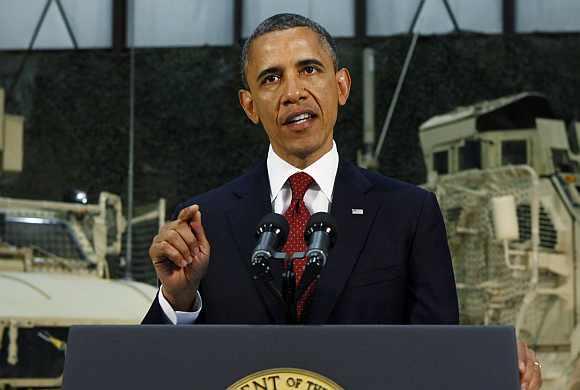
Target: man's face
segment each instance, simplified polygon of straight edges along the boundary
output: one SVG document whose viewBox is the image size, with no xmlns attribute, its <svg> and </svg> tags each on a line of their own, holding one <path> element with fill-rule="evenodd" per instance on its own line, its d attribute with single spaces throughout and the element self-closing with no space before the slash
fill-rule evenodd
<svg viewBox="0 0 580 390">
<path fill-rule="evenodd" d="M 348 72 L 345 68 L 335 72 L 332 58 L 328 50 L 320 40 L 318 34 L 306 27 L 299 27 L 265 34 L 257 38 L 250 47 L 245 75 L 250 89 L 239 92 L 240 103 L 249 118 L 256 124 L 261 122 L 276 153 L 285 160 L 300 168 L 310 165 L 332 148 L 333 130 L 337 117 L 338 106 L 346 103 L 350 89 L 351 80 Z"/>
</svg>

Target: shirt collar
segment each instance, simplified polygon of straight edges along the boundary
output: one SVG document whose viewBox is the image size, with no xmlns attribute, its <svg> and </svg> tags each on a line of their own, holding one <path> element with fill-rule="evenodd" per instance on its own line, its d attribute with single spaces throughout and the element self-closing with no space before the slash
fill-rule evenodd
<svg viewBox="0 0 580 390">
<path fill-rule="evenodd" d="M 303 170 L 296 168 L 284 160 L 275 153 L 271 145 L 270 145 L 267 158 L 267 167 L 271 193 L 271 202 L 275 199 L 290 176 L 298 172 L 302 171 L 310 175 L 326 196 L 332 202 L 332 192 L 338 167 L 339 157 L 336 144 L 333 140 L 332 149 L 312 164 L 307 167 Z"/>
</svg>

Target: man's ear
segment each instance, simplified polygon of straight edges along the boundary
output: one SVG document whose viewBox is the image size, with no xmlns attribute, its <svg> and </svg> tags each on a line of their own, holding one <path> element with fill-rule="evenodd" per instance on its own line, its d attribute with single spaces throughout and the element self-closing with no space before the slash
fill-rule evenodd
<svg viewBox="0 0 580 390">
<path fill-rule="evenodd" d="M 255 107 L 254 101 L 250 91 L 244 89 L 240 89 L 238 93 L 239 97 L 239 102 L 248 118 L 255 124 L 259 124 L 259 117 Z"/>
<path fill-rule="evenodd" d="M 336 72 L 336 78 L 338 89 L 338 101 L 341 106 L 346 104 L 349 96 L 352 81 L 351 80 L 350 74 L 347 68 L 342 68 Z"/>
</svg>

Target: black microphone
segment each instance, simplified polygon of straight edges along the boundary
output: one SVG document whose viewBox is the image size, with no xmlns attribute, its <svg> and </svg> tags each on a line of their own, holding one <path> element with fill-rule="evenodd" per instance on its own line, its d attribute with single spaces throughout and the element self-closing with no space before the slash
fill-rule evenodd
<svg viewBox="0 0 580 390">
<path fill-rule="evenodd" d="M 314 271 L 315 276 L 319 274 L 321 270 L 326 264 L 328 256 L 328 251 L 335 245 L 337 234 L 336 222 L 334 218 L 331 214 L 324 212 L 319 212 L 312 215 L 308 221 L 304 236 L 305 241 L 309 243 L 305 257 L 307 260 L 306 267 Z"/>
<path fill-rule="evenodd" d="M 289 226 L 287 221 L 282 215 L 275 213 L 271 213 L 264 216 L 259 223 L 256 230 L 257 244 L 252 253 L 251 258 L 251 265 L 254 275 L 254 279 L 265 277 L 271 280 L 270 265 L 269 260 L 274 256 L 275 252 L 281 249 L 286 242 L 289 230 Z"/>
</svg>

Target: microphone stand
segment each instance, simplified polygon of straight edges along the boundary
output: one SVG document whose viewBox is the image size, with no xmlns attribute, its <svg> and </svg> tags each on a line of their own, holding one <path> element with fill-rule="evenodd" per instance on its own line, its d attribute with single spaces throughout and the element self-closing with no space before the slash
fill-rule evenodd
<svg viewBox="0 0 580 390">
<path fill-rule="evenodd" d="M 288 324 L 298 324 L 298 320 L 296 311 L 297 299 L 296 293 L 297 289 L 296 282 L 296 276 L 293 270 L 294 260 L 305 257 L 305 252 L 295 252 L 290 256 L 284 252 L 272 252 L 267 255 L 263 254 L 259 261 L 256 261 L 254 279 L 256 280 L 260 279 L 265 281 L 270 292 L 276 297 L 282 301 L 286 308 L 286 320 Z M 280 292 L 272 282 L 272 278 L 269 267 L 266 263 L 270 260 L 276 260 L 284 262 L 282 277 L 282 288 Z"/>
<path fill-rule="evenodd" d="M 320 278 L 320 274 L 322 269 L 320 256 L 317 253 L 310 258 L 307 258 L 307 262 L 305 268 L 302 278 L 297 289 L 297 296 L 300 297 L 304 294 L 310 285 L 313 281 Z"/>
<path fill-rule="evenodd" d="M 304 252 L 295 252 L 290 255 L 284 252 L 276 252 L 273 248 L 280 248 L 280 236 L 285 242 L 289 228 L 284 217 L 273 213 L 264 217 L 257 230 L 259 237 L 259 242 L 252 255 L 250 263 L 254 274 L 254 280 L 261 279 L 265 281 L 270 291 L 285 305 L 287 324 L 300 324 L 297 314 L 297 302 L 306 292 L 313 281 L 320 278 L 321 270 L 326 264 L 328 250 L 333 247 L 336 237 L 336 224 L 331 214 L 320 212 L 311 216 L 304 237 L 305 241 L 309 242 L 308 250 Z M 282 285 L 280 291 L 274 285 L 269 260 L 283 261 Z M 294 260 L 307 257 L 305 269 L 298 287 L 296 281 L 296 275 L 293 269 Z"/>
<path fill-rule="evenodd" d="M 273 252 L 270 259 L 284 261 L 284 270 L 282 274 L 282 287 L 281 292 L 277 290 L 270 279 L 266 277 L 269 271 L 255 276 L 254 279 L 262 279 L 266 281 L 270 291 L 286 305 L 286 319 L 288 324 L 296 325 L 300 323 L 298 319 L 296 310 L 298 298 L 303 295 L 310 284 L 313 280 L 319 277 L 322 266 L 320 257 L 316 255 L 307 263 L 305 271 L 299 286 L 296 285 L 296 276 L 293 270 L 294 260 L 304 258 L 306 254 L 305 252 L 295 252 L 289 257 L 287 253 L 281 252 Z"/>
<path fill-rule="evenodd" d="M 286 268 L 282 275 L 282 289 L 283 293 L 284 301 L 286 305 L 286 312 L 287 322 L 290 324 L 297 324 L 296 301 L 296 278 L 295 274 L 293 270 L 294 259 L 290 258 L 286 263 Z"/>
<path fill-rule="evenodd" d="M 296 283 L 296 276 L 293 269 L 294 260 L 304 258 L 306 254 L 305 252 L 295 252 L 293 255 L 287 258 L 286 268 L 282 275 L 282 293 L 287 311 L 287 322 L 290 324 L 299 324 L 300 322 L 297 317 L 297 301 L 306 291 L 313 280 L 319 278 L 321 269 L 319 257 L 314 255 L 315 261 L 310 260 L 307 264 L 299 287 Z"/>
</svg>

